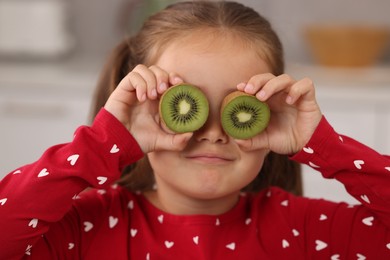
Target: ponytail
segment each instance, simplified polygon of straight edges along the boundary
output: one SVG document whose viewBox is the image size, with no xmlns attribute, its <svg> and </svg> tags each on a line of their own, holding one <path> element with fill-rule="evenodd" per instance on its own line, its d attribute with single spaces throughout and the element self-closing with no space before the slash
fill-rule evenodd
<svg viewBox="0 0 390 260">
<path fill-rule="evenodd" d="M 114 49 L 108 59 L 102 71 L 98 82 L 96 88 L 93 99 L 90 117 L 90 121 L 94 121 L 93 120 L 99 111 L 105 104 L 110 95 L 114 90 L 121 80 L 139 63 L 132 46 L 133 38 L 126 38 L 118 45 Z"/>
</svg>

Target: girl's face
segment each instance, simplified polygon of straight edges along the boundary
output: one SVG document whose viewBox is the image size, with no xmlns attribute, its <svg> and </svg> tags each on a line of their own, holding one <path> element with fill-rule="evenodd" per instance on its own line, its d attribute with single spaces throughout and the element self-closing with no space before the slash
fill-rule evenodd
<svg viewBox="0 0 390 260">
<path fill-rule="evenodd" d="M 182 40 L 173 42 L 164 51 L 155 64 L 166 71 L 177 73 L 185 82 L 198 86 L 205 94 L 209 101 L 210 109 L 208 120 L 200 130 L 196 131 L 182 152 L 162 151 L 150 153 L 148 156 L 154 172 L 157 184 L 157 203 L 166 210 L 172 213 L 188 213 L 188 211 L 180 209 L 179 203 L 170 203 L 173 201 L 187 203 L 212 202 L 219 207 L 222 212 L 228 210 L 236 203 L 240 190 L 252 181 L 258 173 L 269 150 L 259 150 L 248 152 L 242 151 L 232 138 L 225 134 L 220 123 L 220 109 L 223 98 L 228 94 L 236 89 L 238 83 L 245 82 L 257 74 L 270 72 L 269 68 L 254 50 L 245 45 L 238 37 L 229 36 L 216 37 L 206 32 L 198 32 Z M 192 205 L 193 209 L 200 205 Z M 216 214 L 221 213 L 216 210 Z"/>
</svg>

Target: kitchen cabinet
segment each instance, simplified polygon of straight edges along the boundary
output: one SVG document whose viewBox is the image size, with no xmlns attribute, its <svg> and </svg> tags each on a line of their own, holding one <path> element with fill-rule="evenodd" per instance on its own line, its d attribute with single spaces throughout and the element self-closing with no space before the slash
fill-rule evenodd
<svg viewBox="0 0 390 260">
<path fill-rule="evenodd" d="M 17 167 L 35 161 L 49 147 L 57 144 L 71 141 L 74 133 L 78 126 L 88 123 L 88 118 L 90 110 L 90 103 L 96 81 L 98 77 L 98 70 L 94 63 L 73 61 L 62 63 L 21 63 L 17 62 L 8 64 L 0 63 L 0 178 Z"/>
<path fill-rule="evenodd" d="M 390 155 L 390 67 L 367 68 L 341 69 L 299 65 L 294 64 L 289 66 L 287 71 L 298 79 L 306 76 L 312 79 L 316 88 L 316 95 L 322 111 L 327 119 L 338 133 L 347 135 L 371 147 L 381 153 Z M 356 203 L 358 202 L 345 191 L 344 186 L 335 180 L 324 179 L 320 174 L 307 166 L 303 166 L 304 191 L 306 196 L 317 198 L 323 198 L 335 201 L 343 201 L 351 203 Z"/>
</svg>

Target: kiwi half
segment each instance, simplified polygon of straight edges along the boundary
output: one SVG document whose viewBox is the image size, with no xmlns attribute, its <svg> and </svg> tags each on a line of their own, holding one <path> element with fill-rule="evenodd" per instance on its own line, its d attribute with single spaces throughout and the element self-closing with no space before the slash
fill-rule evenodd
<svg viewBox="0 0 390 260">
<path fill-rule="evenodd" d="M 166 126 L 171 130 L 177 133 L 193 132 L 203 126 L 208 117 L 209 111 L 209 104 L 207 98 L 200 89 L 192 85 L 184 83 L 170 87 L 167 91 L 165 91 L 160 100 L 159 107 L 159 111 L 160 117 Z"/>
<path fill-rule="evenodd" d="M 263 131 L 268 125 L 270 118 L 270 110 L 267 104 L 258 100 L 255 96 L 250 95 L 240 91 L 234 91 L 225 97 L 222 104 L 221 115 L 221 123 L 225 132 L 232 137 L 238 139 L 249 139 Z"/>
</svg>

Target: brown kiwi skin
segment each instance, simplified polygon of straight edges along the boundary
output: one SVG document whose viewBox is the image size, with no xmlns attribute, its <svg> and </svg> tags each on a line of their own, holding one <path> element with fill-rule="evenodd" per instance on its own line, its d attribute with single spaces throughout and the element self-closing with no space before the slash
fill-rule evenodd
<svg viewBox="0 0 390 260">
<path fill-rule="evenodd" d="M 239 96 L 252 96 L 244 92 L 237 90 L 238 91 L 234 91 L 228 94 L 223 100 L 221 107 L 222 108 L 221 111 L 221 116 L 223 111 L 223 110 L 227 104 L 235 98 Z"/>
<path fill-rule="evenodd" d="M 220 117 L 222 118 L 222 116 L 225 106 L 229 103 L 234 99 L 237 97 L 242 96 L 249 96 L 254 97 L 254 95 L 247 94 L 247 93 L 237 90 L 230 93 L 226 96 L 225 97 L 222 102 L 220 113 Z M 265 104 L 265 105 L 269 106 L 266 104 Z M 241 138 L 236 138 L 239 139 Z"/>
</svg>

